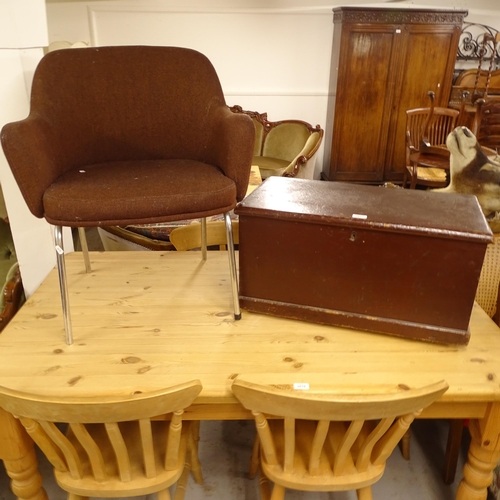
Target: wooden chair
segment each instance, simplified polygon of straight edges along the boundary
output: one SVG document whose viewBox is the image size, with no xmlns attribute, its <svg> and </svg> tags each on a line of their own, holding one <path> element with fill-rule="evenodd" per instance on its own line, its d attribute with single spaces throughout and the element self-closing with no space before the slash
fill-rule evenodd
<svg viewBox="0 0 500 500">
<path fill-rule="evenodd" d="M 484 148 L 489 148 L 493 150 L 498 154 L 500 151 L 500 96 L 490 96 L 484 99 L 478 99 L 475 104 L 476 108 L 471 130 L 476 137 L 480 145 Z"/>
<path fill-rule="evenodd" d="M 448 184 L 447 173 L 449 166 L 449 152 L 445 146 L 447 136 L 455 128 L 459 114 L 459 110 L 432 106 L 428 108 L 417 108 L 406 111 L 407 118 L 406 127 L 406 168 L 404 172 L 403 187 L 410 181 L 410 189 L 414 189 L 418 184 L 430 187 L 444 187 Z"/>
<path fill-rule="evenodd" d="M 188 225 L 176 228 L 170 233 L 170 240 L 176 250 L 181 251 L 200 249 L 202 245 L 202 224 L 197 223 L 193 223 Z M 218 246 L 220 250 L 226 250 L 227 240 L 225 225 L 223 221 L 206 221 L 206 237 L 207 247 Z M 239 244 L 239 221 L 234 219 L 232 223 L 233 231 L 233 240 L 235 245 Z"/>
<path fill-rule="evenodd" d="M 17 417 L 54 467 L 55 478 L 60 487 L 68 493 L 68 500 L 83 500 L 89 497 L 108 497 L 112 498 L 143 495 L 157 492 L 160 500 L 170 500 L 168 487 L 176 483 L 175 500 L 182 500 L 191 467 L 196 481 L 201 484 L 203 480 L 197 453 L 196 435 L 197 427 L 190 422 L 182 420 L 183 410 L 191 404 L 200 392 L 202 387 L 200 381 L 196 380 L 151 393 L 127 395 L 63 398 L 55 396 L 38 396 L 15 391 L 0 387 L 0 406 Z M 171 420 L 150 421 L 152 416 L 171 414 Z M 60 431 L 61 423 L 67 423 L 67 433 Z"/>
<path fill-rule="evenodd" d="M 283 500 L 286 488 L 308 491 L 343 491 L 356 489 L 359 500 L 372 500 L 371 485 L 382 477 L 387 459 L 415 417 L 447 390 L 448 385 L 443 381 L 418 389 L 403 390 L 397 394 L 357 395 L 317 395 L 269 386 L 261 386 L 237 379 L 232 383 L 232 391 L 245 408 L 251 410 L 254 416 L 258 435 L 251 463 L 250 474 L 254 476 L 260 463 L 261 471 L 261 495 L 263 499 Z M 275 483 L 271 496 L 268 479 Z"/>
</svg>

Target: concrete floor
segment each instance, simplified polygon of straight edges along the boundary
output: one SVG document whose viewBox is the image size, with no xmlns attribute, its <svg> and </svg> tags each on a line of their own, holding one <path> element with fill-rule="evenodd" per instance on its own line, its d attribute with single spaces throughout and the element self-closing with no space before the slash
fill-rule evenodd
<svg viewBox="0 0 500 500">
<path fill-rule="evenodd" d="M 384 477 L 372 487 L 374 499 L 383 500 L 453 500 L 455 496 L 468 443 L 468 432 L 464 433 L 462 454 L 455 483 L 449 486 L 442 481 L 442 472 L 448 425 L 446 421 L 418 420 L 412 426 L 411 451 L 411 461 L 404 461 L 398 448 L 389 459 Z M 212 499 L 221 500 L 258 500 L 258 479 L 251 480 L 246 477 L 254 434 L 253 421 L 228 421 L 224 422 L 208 421 L 201 424 L 201 437 L 199 449 L 204 479 L 204 485 L 198 485 L 190 478 L 185 499 L 190 500 Z M 315 493 L 287 491 L 285 500 L 356 500 L 356 492 Z M 40 468 L 44 477 L 44 484 L 50 500 L 62 500 L 67 497 L 54 481 L 51 466 L 40 455 Z M 15 500 L 14 496 L 9 489 L 8 480 L 4 470 L 0 467 L 0 500 Z"/>
</svg>

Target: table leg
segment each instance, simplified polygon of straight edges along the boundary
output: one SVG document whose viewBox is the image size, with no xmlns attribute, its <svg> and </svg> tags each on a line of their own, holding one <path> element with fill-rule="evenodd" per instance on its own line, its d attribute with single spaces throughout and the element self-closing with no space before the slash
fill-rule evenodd
<svg viewBox="0 0 500 500">
<path fill-rule="evenodd" d="M 11 489 L 18 499 L 25 500 L 47 500 L 48 498 L 46 493 L 42 486 L 42 477 L 38 469 L 38 463 L 35 452 L 34 443 L 28 435 L 20 422 L 9 413 L 0 408 L 0 458 L 4 463 L 8 475 L 11 479 Z"/>
<path fill-rule="evenodd" d="M 488 495 L 487 490 L 493 479 L 493 471 L 497 465 L 500 458 L 500 403 L 496 403 L 489 406 L 486 416 L 480 420 L 471 420 L 469 426 L 470 432 L 472 437 L 467 460 L 463 471 L 464 477 L 461 482 L 457 491 L 456 500 L 486 500 Z"/>
</svg>

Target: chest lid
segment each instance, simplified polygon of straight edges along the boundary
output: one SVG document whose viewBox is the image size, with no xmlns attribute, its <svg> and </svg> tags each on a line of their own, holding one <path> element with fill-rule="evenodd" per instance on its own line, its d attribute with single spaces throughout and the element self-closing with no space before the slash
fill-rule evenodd
<svg viewBox="0 0 500 500">
<path fill-rule="evenodd" d="M 492 242 L 492 233 L 474 195 L 388 188 L 339 182 L 308 180 L 275 176 L 269 178 L 251 194 L 238 204 L 234 212 L 240 216 L 250 216 L 310 223 L 362 228 L 388 232 L 419 233 L 423 236 L 471 240 L 487 243 Z"/>
</svg>

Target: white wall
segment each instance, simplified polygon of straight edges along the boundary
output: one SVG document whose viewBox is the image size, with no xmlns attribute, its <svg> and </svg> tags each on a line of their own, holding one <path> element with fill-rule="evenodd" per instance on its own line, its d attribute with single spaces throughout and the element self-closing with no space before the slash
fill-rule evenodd
<svg viewBox="0 0 500 500">
<path fill-rule="evenodd" d="M 27 117 L 29 105 L 29 91 L 34 70 L 43 53 L 43 48 L 48 42 L 45 5 L 43 0 L 0 0 L 0 128 L 6 123 Z M 55 263 L 50 226 L 43 220 L 38 219 L 31 215 L 20 193 L 0 147 L 0 181 L 11 226 L 26 293 L 30 295 L 38 287 Z"/>
<path fill-rule="evenodd" d="M 66 40 L 71 42 L 84 41 L 92 45 L 142 44 L 186 46 L 199 50 L 211 59 L 219 75 L 229 105 L 238 104 L 247 109 L 267 112 L 270 120 L 297 118 L 325 128 L 333 26 L 331 9 L 334 5 L 324 0 L 222 0 L 116 0 L 112 1 L 97 1 L 49 2 L 47 6 L 50 41 Z M 439 6 L 432 0 L 423 0 L 418 3 L 423 7 L 469 9 L 468 21 L 485 23 L 500 29 L 500 7 L 497 0 L 440 0 Z M 323 146 L 317 156 L 315 177 L 319 178 L 323 153 Z M 412 2 L 381 4 L 390 7 L 417 7 Z M 353 0 L 348 5 L 375 4 L 371 2 Z"/>
</svg>

